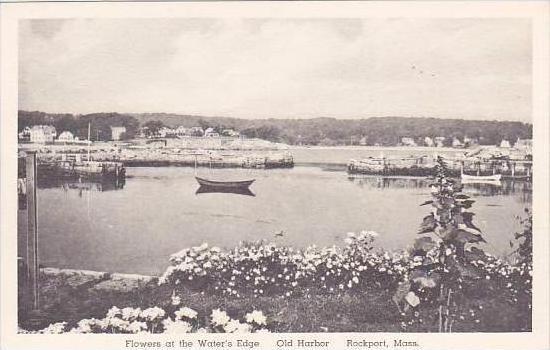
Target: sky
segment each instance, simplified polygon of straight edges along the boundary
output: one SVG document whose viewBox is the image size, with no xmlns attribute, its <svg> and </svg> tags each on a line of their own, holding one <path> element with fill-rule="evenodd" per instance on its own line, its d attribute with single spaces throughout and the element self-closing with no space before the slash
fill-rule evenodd
<svg viewBox="0 0 550 350">
<path fill-rule="evenodd" d="M 352 119 L 376 116 L 399 116 L 531 121 L 531 22 L 525 19 L 344 19 L 177 18 L 169 19 L 39 19 L 19 21 L 19 109 L 81 114 L 99 112 L 160 112 L 248 118 L 296 118 L 329 117 Z"/>
</svg>

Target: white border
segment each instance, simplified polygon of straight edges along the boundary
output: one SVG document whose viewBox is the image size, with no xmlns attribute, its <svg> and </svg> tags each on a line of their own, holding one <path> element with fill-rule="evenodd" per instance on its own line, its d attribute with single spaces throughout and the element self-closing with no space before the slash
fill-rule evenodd
<svg viewBox="0 0 550 350">
<path fill-rule="evenodd" d="M 332 18 L 336 17 L 403 18 L 461 18 L 465 17 L 502 18 L 531 18 L 533 25 L 533 75 L 534 171 L 533 197 L 534 217 L 534 254 L 535 258 L 534 287 L 533 333 L 420 334 L 379 333 L 375 334 L 339 333 L 250 335 L 246 339 L 261 339 L 263 349 L 276 349 L 276 339 L 307 339 L 330 340 L 333 349 L 345 349 L 345 339 L 400 339 L 417 341 L 423 349 L 549 349 L 549 275 L 549 168 L 549 63 L 549 3 L 545 1 L 521 1 L 447 2 L 443 1 L 409 2 L 382 1 L 378 2 L 250 2 L 124 3 L 0 3 L 1 26 L 0 75 L 1 188 L 0 216 L 1 282 L 0 349 L 74 349 L 77 343 L 79 349 L 125 349 L 124 339 L 168 340 L 179 339 L 195 340 L 206 336 L 194 335 L 171 337 L 162 335 L 138 336 L 116 335 L 16 335 L 17 304 L 16 285 L 16 204 L 17 102 L 17 20 L 23 18 L 141 18 L 196 17 Z M 211 339 L 231 339 L 244 338 L 235 335 L 207 335 Z"/>
</svg>

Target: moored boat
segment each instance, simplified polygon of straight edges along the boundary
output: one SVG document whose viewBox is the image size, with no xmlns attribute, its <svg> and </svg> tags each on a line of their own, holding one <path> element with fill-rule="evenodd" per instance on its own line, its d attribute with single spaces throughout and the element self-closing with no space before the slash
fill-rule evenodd
<svg viewBox="0 0 550 350">
<path fill-rule="evenodd" d="M 238 181 L 215 181 L 202 178 L 195 176 L 195 177 L 197 181 L 201 186 L 205 186 L 213 188 L 247 188 L 256 180 L 254 179 L 250 180 Z"/>
<path fill-rule="evenodd" d="M 479 176 L 473 175 L 461 174 L 461 178 L 463 181 L 474 182 L 498 182 L 500 181 L 502 176 L 501 174 L 497 174 L 484 176 Z"/>
</svg>

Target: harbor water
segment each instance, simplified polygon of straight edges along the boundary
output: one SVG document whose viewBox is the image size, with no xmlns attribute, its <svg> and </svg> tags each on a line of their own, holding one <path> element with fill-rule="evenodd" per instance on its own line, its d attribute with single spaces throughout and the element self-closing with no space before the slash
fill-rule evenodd
<svg viewBox="0 0 550 350">
<path fill-rule="evenodd" d="M 419 224 L 430 208 L 419 205 L 430 197 L 428 182 L 421 178 L 387 178 L 363 176 L 351 177 L 344 171 L 314 166 L 298 166 L 292 169 L 259 170 L 255 169 L 199 169 L 197 176 L 221 179 L 257 179 L 250 188 L 251 194 L 197 192 L 199 186 L 194 177 L 194 169 L 180 167 L 128 168 L 126 183 L 115 185 L 87 182 L 43 184 L 38 189 L 38 221 L 40 262 L 43 266 L 158 275 L 167 267 L 169 255 L 187 247 L 199 245 L 204 242 L 214 246 L 232 248 L 242 241 L 268 240 L 278 244 L 302 247 L 314 244 L 318 246 L 342 245 L 347 232 L 374 230 L 380 234 L 375 243 L 377 248 L 394 250 L 403 249 L 412 244 Z M 481 247 L 491 253 L 504 256 L 510 252 L 509 242 L 520 228 L 516 216 L 531 206 L 531 191 L 529 182 L 503 182 L 498 186 L 487 184 L 467 184 L 463 190 L 475 200 L 472 210 L 476 213 L 475 222 L 488 242 Z M 24 225 L 24 218 L 19 218 L 20 225 Z"/>
</svg>

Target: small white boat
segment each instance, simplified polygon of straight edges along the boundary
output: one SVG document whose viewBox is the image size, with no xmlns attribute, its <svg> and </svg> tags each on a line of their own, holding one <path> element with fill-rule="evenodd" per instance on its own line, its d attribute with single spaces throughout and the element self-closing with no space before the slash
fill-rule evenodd
<svg viewBox="0 0 550 350">
<path fill-rule="evenodd" d="M 485 176 L 481 176 L 471 175 L 461 174 L 461 178 L 463 181 L 474 182 L 499 182 L 501 179 L 502 175 L 500 174 L 489 175 Z"/>
</svg>

